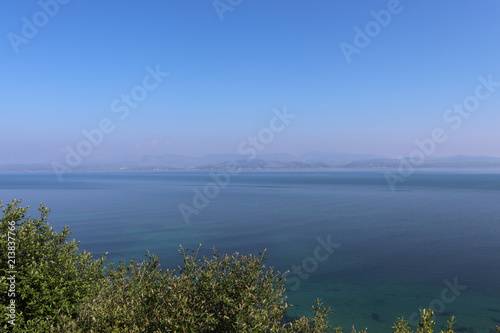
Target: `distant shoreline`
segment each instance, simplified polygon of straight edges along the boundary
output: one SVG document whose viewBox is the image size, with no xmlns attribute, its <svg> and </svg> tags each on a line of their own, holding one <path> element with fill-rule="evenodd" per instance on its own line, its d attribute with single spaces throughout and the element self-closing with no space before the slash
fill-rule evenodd
<svg viewBox="0 0 500 333">
<path fill-rule="evenodd" d="M 103 167 L 90 168 L 81 168 L 72 170 L 71 172 L 153 172 L 176 171 L 222 171 L 228 169 L 220 168 L 179 168 L 159 167 L 160 168 L 137 167 L 125 168 Z M 334 171 L 357 170 L 395 170 L 399 168 L 395 166 L 362 166 L 356 167 L 332 166 L 330 167 L 315 167 L 293 168 L 275 168 L 271 167 L 265 168 L 248 168 L 242 167 L 237 169 L 243 171 Z M 456 169 L 468 170 L 477 169 L 490 169 L 488 170 L 500 169 L 500 165 L 486 165 L 458 166 L 444 165 L 442 166 L 425 166 L 417 167 L 414 169 L 423 170 L 433 170 Z M 48 173 L 55 172 L 51 169 L 42 168 L 38 169 L 20 169 L 0 168 L 0 173 L 34 173 L 39 172 Z"/>
<path fill-rule="evenodd" d="M 59 162 L 17 163 L 0 163 L 0 172 L 26 172 L 43 171 L 61 173 L 73 171 L 160 171 L 193 170 L 224 170 L 237 168 L 241 170 L 325 170 L 368 169 L 424 169 L 462 168 L 466 169 L 475 168 L 500 168 L 500 157 L 486 156 L 472 156 L 460 155 L 445 157 L 434 157 L 430 156 L 424 160 L 416 161 L 410 157 L 394 159 L 371 155 L 367 155 L 311 153 L 298 156 L 283 154 L 263 154 L 254 159 L 244 159 L 241 155 L 233 154 L 224 154 L 208 155 L 197 158 L 179 155 L 145 156 L 134 159 L 125 159 L 113 162 L 89 162 L 84 165 L 67 163 L 67 165 Z"/>
</svg>

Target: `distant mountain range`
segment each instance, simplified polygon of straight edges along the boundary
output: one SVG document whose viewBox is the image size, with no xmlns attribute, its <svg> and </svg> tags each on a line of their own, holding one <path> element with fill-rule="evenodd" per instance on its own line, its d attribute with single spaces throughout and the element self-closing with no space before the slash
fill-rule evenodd
<svg viewBox="0 0 500 333">
<path fill-rule="evenodd" d="M 230 153 L 226 154 L 212 154 L 203 156 L 198 158 L 179 155 L 141 156 L 129 157 L 120 164 L 135 166 L 165 166 L 173 168 L 210 168 L 214 166 L 221 165 L 230 161 L 238 161 L 241 165 L 261 167 L 268 164 L 284 166 L 289 165 L 304 165 L 305 167 L 319 163 L 326 167 L 338 167 L 355 161 L 379 158 L 381 157 L 377 155 L 370 155 L 339 153 L 332 153 L 312 152 L 296 156 L 289 154 L 258 154 L 255 159 L 248 158 L 244 155 L 234 154 Z"/>
<path fill-rule="evenodd" d="M 72 170 L 91 171 L 114 170 L 173 170 L 222 169 L 226 168 L 228 163 L 232 162 L 242 169 L 295 169 L 360 168 L 396 168 L 405 163 L 411 163 L 414 167 L 425 168 L 439 168 L 500 167 L 500 158 L 487 156 L 468 156 L 462 155 L 447 157 L 428 157 L 418 166 L 407 158 L 403 160 L 385 158 L 377 155 L 340 153 L 312 152 L 296 156 L 288 154 L 259 154 L 254 159 L 237 154 L 213 154 L 200 157 L 194 157 L 170 154 L 155 156 L 146 155 L 142 156 L 130 156 L 119 162 L 108 164 L 103 163 L 95 164 L 84 164 Z M 51 171 L 53 167 L 49 164 L 0 164 L 0 171 Z"/>
</svg>

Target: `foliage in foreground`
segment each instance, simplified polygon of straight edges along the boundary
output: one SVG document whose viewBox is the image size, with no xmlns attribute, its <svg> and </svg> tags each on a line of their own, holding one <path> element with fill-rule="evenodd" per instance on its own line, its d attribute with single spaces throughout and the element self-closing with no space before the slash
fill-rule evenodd
<svg viewBox="0 0 500 333">
<path fill-rule="evenodd" d="M 0 293 L 2 294 L 0 308 L 2 315 L 0 325 L 4 328 L 11 325 L 6 322 L 11 319 L 5 315 L 8 311 L 7 306 L 13 298 L 8 295 L 15 293 L 15 328 L 20 332 L 28 331 L 28 327 L 37 332 L 43 332 L 47 323 L 55 326 L 63 323 L 66 318 L 76 318 L 78 313 L 78 307 L 89 299 L 105 275 L 103 268 L 104 258 L 95 260 L 90 253 L 79 253 L 75 240 L 68 242 L 67 239 L 70 234 L 68 227 L 64 228 L 61 233 L 55 232 L 47 223 L 47 214 L 51 211 L 40 204 L 40 218 L 33 218 L 26 214 L 28 207 L 19 208 L 20 201 L 14 200 L 4 208 L 0 200 L 0 206 L 3 210 L 0 226 Z M 15 279 L 15 292 L 10 286 L 13 275 Z M 14 221 L 15 230 L 10 234 L 12 229 Z M 13 251 L 15 258 L 8 261 L 9 257 L 13 257 Z M 9 275 L 8 271 L 17 271 Z"/>
<path fill-rule="evenodd" d="M 1 313 L 0 326 L 3 331 L 22 332 L 319 332 L 342 332 L 342 327 L 331 328 L 328 322 L 329 309 L 318 300 L 313 309 L 314 316 L 310 318 L 302 317 L 285 324 L 284 316 L 290 305 L 286 301 L 283 275 L 264 265 L 265 255 L 261 252 L 258 256 L 237 254 L 221 255 L 213 251 L 211 258 L 199 257 L 199 251 L 180 249 L 184 264 L 177 270 L 161 270 L 158 258 L 148 253 L 146 261 L 105 265 L 105 258 L 94 259 L 88 252 L 79 253 L 76 241 L 67 241 L 70 234 L 67 226 L 58 234 L 47 223 L 48 209 L 40 204 L 40 218 L 33 218 L 26 214 L 28 207 L 19 207 L 20 201 L 14 200 L 5 207 L 0 203 L 3 213 L 0 223 L 0 271 Z M 13 249 L 8 236 L 9 230 L 15 234 L 15 326 L 9 325 L 8 308 L 10 298 L 12 268 L 6 254 Z M 434 324 L 432 310 L 422 310 L 420 323 L 416 333 L 432 333 Z M 408 322 L 401 317 L 393 325 L 393 333 L 411 333 Z M 454 318 L 450 318 L 447 330 L 443 333 L 454 332 Z M 354 326 L 351 332 L 356 333 Z"/>
</svg>

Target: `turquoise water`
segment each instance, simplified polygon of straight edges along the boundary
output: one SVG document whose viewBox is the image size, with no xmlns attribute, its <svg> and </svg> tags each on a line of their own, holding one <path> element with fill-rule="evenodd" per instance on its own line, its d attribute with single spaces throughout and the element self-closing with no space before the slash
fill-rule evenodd
<svg viewBox="0 0 500 333">
<path fill-rule="evenodd" d="M 32 215 L 36 214 L 35 208 L 42 201 L 53 210 L 48 221 L 58 230 L 69 224 L 75 239 L 80 240 L 80 248 L 100 255 L 107 252 L 110 260 L 137 258 L 142 260 L 147 249 L 160 256 L 163 267 L 173 268 L 180 264 L 179 247 L 195 249 L 200 242 L 207 255 L 212 247 L 222 252 L 256 253 L 267 248 L 268 255 L 267 264 L 281 271 L 292 270 L 294 266 L 302 266 L 300 273 L 290 273 L 287 293 L 293 306 L 289 316 L 308 314 L 315 298 L 319 297 L 334 310 L 331 322 L 345 327 L 368 328 L 370 332 L 388 332 L 397 316 L 411 317 L 420 308 L 432 306 L 438 313 L 437 325 L 444 325 L 449 314 L 455 314 L 460 332 L 490 332 L 500 320 L 500 170 L 419 170 L 393 191 L 388 187 L 382 170 L 338 171 L 245 171 L 231 177 L 227 186 L 214 188 L 198 213 L 191 215 L 187 224 L 179 210 L 179 204 L 193 205 L 194 189 L 203 192 L 207 184 L 213 181 L 208 171 L 129 172 L 70 173 L 61 184 L 52 173 L 0 173 L 0 199 L 5 203 L 14 198 L 23 198 L 24 204 L 33 206 Z M 328 237 L 335 246 L 325 250 L 318 241 L 319 236 L 324 242 Z M 448 285 L 458 285 L 453 292 Z"/>
</svg>

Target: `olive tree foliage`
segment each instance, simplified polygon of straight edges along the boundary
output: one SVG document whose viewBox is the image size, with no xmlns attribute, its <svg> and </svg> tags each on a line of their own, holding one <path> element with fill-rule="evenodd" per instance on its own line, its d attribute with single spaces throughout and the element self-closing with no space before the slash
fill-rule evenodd
<svg viewBox="0 0 500 333">
<path fill-rule="evenodd" d="M 78 252 L 78 244 L 75 240 L 67 241 L 70 233 L 68 226 L 59 233 L 52 229 L 46 221 L 50 210 L 41 204 L 38 210 L 40 215 L 34 218 L 27 214 L 28 207 L 19 207 L 21 200 L 14 200 L 5 207 L 0 200 L 0 208 L 3 212 L 0 222 L 0 287 L 1 299 L 0 310 L 2 314 L 0 322 L 1 327 L 21 332 L 39 332 L 48 331 L 49 326 L 55 328 L 67 321 L 78 317 L 78 309 L 81 304 L 88 300 L 105 275 L 103 267 L 104 258 L 94 260 L 89 252 Z M 8 312 L 6 308 L 13 298 L 15 302 L 15 312 L 14 325 L 8 323 L 11 318 L 3 314 Z M 7 278 L 15 275 L 15 298 L 9 297 L 10 283 Z M 8 261 L 7 252 L 15 252 L 15 261 Z M 7 250 L 13 239 L 15 244 L 14 251 Z M 14 237 L 9 245 L 9 235 Z M 15 271 L 15 274 L 8 274 L 9 271 Z"/>
<path fill-rule="evenodd" d="M 159 259 L 148 253 L 148 260 L 141 263 L 120 264 L 117 268 L 111 268 L 107 280 L 93 301 L 82 308 L 80 324 L 86 332 L 102 332 L 106 329 L 112 332 L 130 331 L 137 332 L 326 332 L 327 326 L 326 310 L 323 306 L 315 307 L 315 315 L 312 319 L 301 318 L 291 323 L 284 323 L 283 318 L 286 311 L 290 306 L 286 301 L 283 277 L 271 268 L 263 266 L 264 254 L 260 252 L 258 256 L 236 254 L 230 255 L 221 255 L 213 251 L 211 258 L 199 257 L 198 251 L 180 249 L 184 264 L 178 271 L 171 270 L 159 271 Z"/>
</svg>

